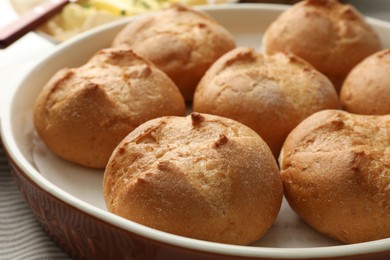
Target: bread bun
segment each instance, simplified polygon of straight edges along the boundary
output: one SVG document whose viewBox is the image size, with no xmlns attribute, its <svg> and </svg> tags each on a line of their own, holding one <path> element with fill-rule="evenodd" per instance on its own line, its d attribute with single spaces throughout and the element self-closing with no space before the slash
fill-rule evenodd
<svg viewBox="0 0 390 260">
<path fill-rule="evenodd" d="M 356 243 L 386 238 L 390 238 L 390 136 L 390 115 L 380 116 L 355 115 L 344 111 L 332 110 L 326 110 L 314 114 L 305 120 L 291 132 L 284 144 L 280 159 L 280 163 L 285 195 L 290 205 L 306 222 L 319 231 L 345 243 Z"/>
<path fill-rule="evenodd" d="M 248 244 L 260 238 L 274 222 L 280 208 L 283 194 L 281 180 L 276 162 L 264 141 L 251 129 L 233 120 L 221 117 L 196 113 L 186 117 L 163 117 L 146 122 L 131 133 L 121 142 L 112 155 L 104 174 L 103 187 L 107 208 L 115 214 L 150 227 L 175 234 L 198 239 L 233 244 Z"/>
<path fill-rule="evenodd" d="M 309 64 L 296 56 L 280 53 L 273 55 L 261 54 L 250 48 L 239 47 L 223 56 L 210 68 L 197 87 L 194 97 L 193 107 L 194 111 L 218 115 L 234 119 L 250 127 L 258 133 L 270 147 L 273 153 L 277 159 L 284 141 L 290 131 L 305 118 L 315 112 L 329 108 L 339 108 L 340 106 L 337 94 L 331 82 Z"/>
<path fill-rule="evenodd" d="M 179 4 L 174 4 L 169 8 L 157 13 L 152 16 L 147 16 L 132 22 L 119 33 L 113 42 L 113 46 L 118 46 L 123 45 L 131 47 L 135 52 L 151 61 L 170 76 L 179 88 L 186 100 L 192 100 L 194 90 L 200 79 L 212 63 L 223 54 L 235 47 L 235 42 L 233 36 L 223 27 L 205 13 L 197 11 Z"/>
<path fill-rule="evenodd" d="M 329 78 L 338 90 L 346 76 L 352 68 L 366 57 L 381 49 L 381 45 L 378 35 L 364 19 L 358 11 L 348 4 L 343 4 L 336 0 L 305 0 L 294 5 L 279 16 L 266 31 L 263 38 L 263 46 L 266 53 L 270 54 L 281 51 L 290 52 L 304 59 Z"/>
<path fill-rule="evenodd" d="M 340 94 L 341 102 L 344 109 L 352 113 L 372 115 L 379 115 L 390 114 L 390 48 L 376 53 L 370 56 L 357 65 L 350 73 L 347 77 L 341 89 Z"/>
<path fill-rule="evenodd" d="M 35 127 L 40 137 L 52 152 L 65 159 L 88 167 L 101 168 L 105 167 L 110 155 L 119 142 L 130 132 L 147 120 L 166 115 L 185 115 L 185 102 L 178 89 L 168 76 L 151 63 L 138 56 L 129 50 L 121 49 L 105 49 L 100 51 L 84 65 L 78 68 L 66 68 L 61 70 L 52 77 L 39 95 L 34 108 L 34 121 Z"/>
</svg>

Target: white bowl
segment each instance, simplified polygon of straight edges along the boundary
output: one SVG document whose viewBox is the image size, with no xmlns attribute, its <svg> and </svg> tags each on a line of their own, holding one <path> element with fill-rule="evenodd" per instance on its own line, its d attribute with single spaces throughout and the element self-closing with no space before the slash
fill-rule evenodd
<svg viewBox="0 0 390 260">
<path fill-rule="evenodd" d="M 64 67 L 78 66 L 84 63 L 98 50 L 109 46 L 113 38 L 124 25 L 139 17 L 133 17 L 96 28 L 60 45 L 29 72 L 7 100 L 1 115 L 1 128 L 2 140 L 9 157 L 14 176 L 21 191 L 35 215 L 47 233 L 65 252 L 76 258 L 99 259 L 131 259 L 135 258 L 158 259 L 249 259 L 253 258 L 270 259 L 345 258 L 349 259 L 384 258 L 390 255 L 390 238 L 370 242 L 348 245 L 343 245 L 315 231 L 308 226 L 284 203 L 280 213 L 274 225 L 262 239 L 249 246 L 238 246 L 202 241 L 170 234 L 149 228 L 114 215 L 107 211 L 103 200 L 102 189 L 102 171 L 88 169 L 64 161 L 51 154 L 36 136 L 32 122 L 32 110 L 35 99 L 43 86 L 54 73 Z M 199 8 L 210 14 L 236 37 L 238 45 L 260 48 L 262 34 L 271 22 L 289 6 L 266 4 L 240 4 L 211 6 Z M 369 23 L 375 28 L 381 37 L 384 47 L 390 47 L 390 23 L 368 18 Z"/>
</svg>

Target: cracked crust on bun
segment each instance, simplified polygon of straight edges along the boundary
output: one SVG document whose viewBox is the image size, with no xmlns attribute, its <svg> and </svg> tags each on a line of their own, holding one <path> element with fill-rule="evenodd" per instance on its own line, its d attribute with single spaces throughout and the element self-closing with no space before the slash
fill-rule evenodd
<svg viewBox="0 0 390 260">
<path fill-rule="evenodd" d="M 345 243 L 356 243 L 390 238 L 390 115 L 376 116 L 358 115 L 339 110 L 325 110 L 312 115 L 293 130 L 286 140 L 280 158 L 281 173 L 284 186 L 284 193 L 291 207 L 309 224 L 315 229 Z"/>
<path fill-rule="evenodd" d="M 325 109 L 336 109 L 340 107 L 339 98 L 330 80 L 305 61 L 293 55 L 280 53 L 273 55 L 268 55 L 260 53 L 251 48 L 239 47 L 222 56 L 208 71 L 199 84 L 195 92 L 193 106 L 194 111 L 218 115 L 234 119 L 250 127 L 257 132 L 270 147 L 275 157 L 278 158 L 283 143 L 289 132 L 305 118 L 318 111 Z"/>
<path fill-rule="evenodd" d="M 184 100 L 176 86 L 168 76 L 151 63 L 127 49 L 111 49 L 100 50 L 85 64 L 78 68 L 65 68 L 56 73 L 44 87 L 37 99 L 34 109 L 34 124 L 39 136 L 52 152 L 66 160 L 89 167 L 98 168 L 104 168 L 112 152 L 117 145 L 127 134 L 146 121 L 158 117 L 166 115 L 185 115 L 185 105 Z"/>
<path fill-rule="evenodd" d="M 235 47 L 235 41 L 232 35 L 212 18 L 205 13 L 180 4 L 174 4 L 174 5 L 151 16 L 147 16 L 132 22 L 119 33 L 114 40 L 112 46 L 126 46 L 131 48 L 140 55 L 153 62 L 170 77 L 177 85 L 187 101 L 192 101 L 194 91 L 199 81 L 211 64 L 225 53 Z"/>
<path fill-rule="evenodd" d="M 146 122 L 127 136 L 114 151 L 104 174 L 104 195 L 107 207 L 113 213 L 128 219 L 156 229 L 183 236 L 210 241 L 233 244 L 248 244 L 257 240 L 264 235 L 274 221 L 280 209 L 283 194 L 281 180 L 276 161 L 265 142 L 251 129 L 231 119 L 205 114 L 193 113 L 186 117 L 163 117 Z"/>
<path fill-rule="evenodd" d="M 366 57 L 380 50 L 381 46 L 380 40 L 378 35 L 370 25 L 366 22 L 364 18 L 352 5 L 340 3 L 338 0 L 305 0 L 294 5 L 279 16 L 270 26 L 266 31 L 263 38 L 263 46 L 265 52 L 270 54 L 282 51 L 293 53 L 311 63 L 314 67 L 325 75 L 331 80 L 338 91 L 339 91 L 343 81 L 351 69 Z"/>
</svg>

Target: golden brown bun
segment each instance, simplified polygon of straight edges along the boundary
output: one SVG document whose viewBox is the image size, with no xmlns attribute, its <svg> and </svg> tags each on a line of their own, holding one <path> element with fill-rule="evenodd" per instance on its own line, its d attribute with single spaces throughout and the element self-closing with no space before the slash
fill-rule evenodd
<svg viewBox="0 0 390 260">
<path fill-rule="evenodd" d="M 350 73 L 347 77 L 341 89 L 340 94 L 341 102 L 344 109 L 352 113 L 372 115 L 379 115 L 390 114 L 390 49 L 386 49 L 370 56 L 357 65 Z"/>
<path fill-rule="evenodd" d="M 291 52 L 311 63 L 316 68 L 330 79 L 338 91 L 344 79 L 350 70 L 357 64 L 366 57 L 381 49 L 380 39 L 376 33 L 358 12 L 351 5 L 339 3 L 337 0 L 309 0 L 297 3 L 277 18 L 265 32 L 263 40 L 263 46 L 266 53 L 274 53 L 280 51 Z"/>
<path fill-rule="evenodd" d="M 223 54 L 235 47 L 235 41 L 233 37 L 227 30 L 206 14 L 178 4 L 175 5 L 152 16 L 145 17 L 137 20 L 131 23 L 119 33 L 113 42 L 113 46 L 125 45 L 130 47 L 140 55 L 150 60 L 170 76 L 179 88 L 186 100 L 192 100 L 194 90 L 200 79 L 212 63 Z"/>
<path fill-rule="evenodd" d="M 40 137 L 52 152 L 65 159 L 85 166 L 100 168 L 105 167 L 111 153 L 119 142 L 130 132 L 147 120 L 165 115 L 184 115 L 185 111 L 184 99 L 175 85 L 166 74 L 161 71 L 151 63 L 138 56 L 129 50 L 121 49 L 105 49 L 100 51 L 86 64 L 78 68 L 65 68 L 54 75 L 43 89 L 36 102 L 34 110 L 34 121 L 36 129 Z"/>
<path fill-rule="evenodd" d="M 284 141 L 290 131 L 305 118 L 315 112 L 329 108 L 339 108 L 340 106 L 337 94 L 331 82 L 308 63 L 295 56 L 281 53 L 274 55 L 265 55 L 257 52 L 251 48 L 239 47 L 220 58 L 209 70 L 199 84 L 195 93 L 193 105 L 195 111 L 218 115 L 234 119 L 250 127 L 258 133 L 270 147 L 277 159 Z"/>
<path fill-rule="evenodd" d="M 390 115 L 382 116 L 371 116 L 355 115 L 344 111 L 332 110 L 325 110 L 312 115 L 295 128 L 285 141 L 280 159 L 280 163 L 285 195 L 291 207 L 311 226 L 321 232 L 346 243 L 355 243 L 380 239 L 390 237 L 390 128 Z"/>
<path fill-rule="evenodd" d="M 103 179 L 104 195 L 108 209 L 112 212 L 128 219 L 162 231 L 198 239 L 233 244 L 248 244 L 260 238 L 274 222 L 280 208 L 283 194 L 281 179 L 276 162 L 264 141 L 251 129 L 233 120 L 211 115 L 194 113 L 186 117 L 163 117 L 146 122 L 127 136 L 115 150 L 107 166 Z"/>
</svg>

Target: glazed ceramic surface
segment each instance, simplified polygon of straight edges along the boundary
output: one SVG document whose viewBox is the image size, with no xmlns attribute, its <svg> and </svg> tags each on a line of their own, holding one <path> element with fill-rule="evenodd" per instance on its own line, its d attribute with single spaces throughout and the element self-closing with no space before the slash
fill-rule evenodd
<svg viewBox="0 0 390 260">
<path fill-rule="evenodd" d="M 155 230 L 124 219 L 108 212 L 103 199 L 102 190 L 103 171 L 90 169 L 70 163 L 58 158 L 50 152 L 36 135 L 32 122 L 32 110 L 36 97 L 44 85 L 55 72 L 62 68 L 82 65 L 98 50 L 109 46 L 113 38 L 125 24 L 139 18 L 133 17 L 99 27 L 62 44 L 30 70 L 21 83 L 9 96 L 1 117 L 2 139 L 8 154 L 18 186 L 42 226 L 51 238 L 70 255 L 76 258 L 95 259 L 199 259 L 230 259 L 245 258 L 272 259 L 341 258 L 345 259 L 386 258 L 390 253 L 390 238 L 376 241 L 351 245 L 343 245 L 315 231 L 305 224 L 289 207 L 285 200 L 276 222 L 263 238 L 248 246 L 236 246 L 202 241 L 178 236 Z M 262 34 L 268 26 L 287 6 L 264 4 L 240 4 L 238 5 L 222 5 L 200 8 L 212 16 L 235 36 L 238 45 L 252 47 L 261 51 L 261 42 Z M 379 20 L 367 19 L 380 35 L 384 47 L 390 47 L 390 24 Z"/>
</svg>

